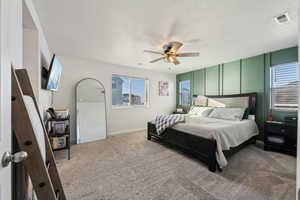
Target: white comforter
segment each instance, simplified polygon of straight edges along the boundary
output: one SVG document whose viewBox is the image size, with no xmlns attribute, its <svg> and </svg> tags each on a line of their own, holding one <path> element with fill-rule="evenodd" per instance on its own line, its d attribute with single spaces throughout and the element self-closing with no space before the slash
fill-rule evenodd
<svg viewBox="0 0 300 200">
<path fill-rule="evenodd" d="M 225 167 L 227 165 L 227 161 L 223 153 L 223 150 L 228 150 L 232 147 L 236 147 L 252 137 L 259 134 L 259 132 L 255 121 L 251 120 L 234 121 L 217 119 L 213 118 L 203 117 L 198 117 L 186 115 L 185 123 L 179 123 L 172 127 L 174 129 L 191 134 L 210 139 L 215 139 L 217 144 L 217 150 L 216 155 L 218 163 L 221 168 Z"/>
</svg>

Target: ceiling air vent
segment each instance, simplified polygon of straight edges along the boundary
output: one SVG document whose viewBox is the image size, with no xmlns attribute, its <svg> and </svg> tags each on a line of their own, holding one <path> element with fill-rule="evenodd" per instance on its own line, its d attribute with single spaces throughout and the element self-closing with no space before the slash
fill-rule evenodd
<svg viewBox="0 0 300 200">
<path fill-rule="evenodd" d="M 278 15 L 280 16 L 275 17 L 275 21 L 279 24 L 285 23 L 289 21 L 290 19 L 290 18 L 287 12 L 285 13 Z"/>
</svg>

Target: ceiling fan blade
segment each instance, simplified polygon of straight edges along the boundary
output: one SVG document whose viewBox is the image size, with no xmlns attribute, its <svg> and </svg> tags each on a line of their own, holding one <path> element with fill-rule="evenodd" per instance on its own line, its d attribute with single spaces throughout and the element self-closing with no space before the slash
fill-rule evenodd
<svg viewBox="0 0 300 200">
<path fill-rule="evenodd" d="M 180 64 L 180 63 L 176 57 L 174 56 L 169 56 L 168 59 L 168 61 L 176 65 Z"/>
<path fill-rule="evenodd" d="M 174 53 L 176 53 L 180 47 L 181 48 L 183 45 L 183 44 L 179 42 L 170 42 L 171 47 L 172 46 L 170 50 L 169 51 L 169 52 Z"/>
<path fill-rule="evenodd" d="M 150 63 L 154 63 L 159 61 L 165 58 L 166 57 L 161 57 L 159 58 L 158 58 L 154 60 L 150 61 Z"/>
<path fill-rule="evenodd" d="M 176 65 L 180 64 L 179 60 L 178 59 L 174 57 L 174 62 L 172 62 Z"/>
<path fill-rule="evenodd" d="M 165 55 L 163 53 L 156 51 L 148 50 L 144 50 L 144 52 L 149 53 L 157 54 L 161 55 Z"/>
<path fill-rule="evenodd" d="M 193 53 L 179 53 L 175 55 L 178 57 L 196 57 L 200 55 L 200 53 L 195 53 L 197 52 Z"/>
</svg>

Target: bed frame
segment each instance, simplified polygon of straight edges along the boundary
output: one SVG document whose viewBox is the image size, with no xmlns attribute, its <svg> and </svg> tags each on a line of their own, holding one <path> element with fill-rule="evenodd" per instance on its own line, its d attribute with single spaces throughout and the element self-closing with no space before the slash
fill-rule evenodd
<svg viewBox="0 0 300 200">
<path fill-rule="evenodd" d="M 162 134 L 158 135 L 156 129 L 155 125 L 149 122 L 148 123 L 148 130 L 147 139 L 150 140 L 154 138 L 158 141 L 179 149 L 189 154 L 191 154 L 200 160 L 208 165 L 208 169 L 212 172 L 215 172 L 217 168 L 221 171 L 220 167 L 218 165 L 216 158 L 217 145 L 215 139 L 208 139 L 193 135 L 180 131 L 171 128 L 167 128 Z M 240 97 L 249 97 L 249 101 L 248 106 L 251 109 L 250 114 L 256 116 L 256 111 L 257 93 L 248 93 L 246 94 L 231 95 L 215 96 L 206 96 L 209 98 L 214 99 L 223 98 L 227 98 L 232 99 Z M 256 137 L 252 137 L 239 146 L 226 151 L 223 151 L 225 156 L 229 157 L 236 152 L 245 146 L 251 143 L 256 143 Z"/>
</svg>

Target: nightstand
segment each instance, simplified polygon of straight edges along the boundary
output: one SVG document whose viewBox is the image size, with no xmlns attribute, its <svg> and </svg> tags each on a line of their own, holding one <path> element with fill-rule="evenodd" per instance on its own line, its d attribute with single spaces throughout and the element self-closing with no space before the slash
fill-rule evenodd
<svg viewBox="0 0 300 200">
<path fill-rule="evenodd" d="M 276 151 L 296 156 L 297 144 L 297 124 L 292 124 L 284 122 L 274 121 L 266 121 L 264 125 L 264 150 L 268 151 Z"/>
<path fill-rule="evenodd" d="M 187 114 L 184 112 L 179 112 L 175 111 L 171 114 Z"/>
</svg>

